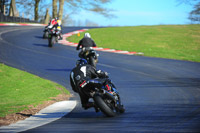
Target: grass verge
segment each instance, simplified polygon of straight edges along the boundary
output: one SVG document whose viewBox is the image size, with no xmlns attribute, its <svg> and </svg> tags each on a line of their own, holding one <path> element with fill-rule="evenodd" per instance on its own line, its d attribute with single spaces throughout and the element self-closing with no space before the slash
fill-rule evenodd
<svg viewBox="0 0 200 133">
<path fill-rule="evenodd" d="M 51 97 L 56 97 L 57 95 L 65 93 L 66 94 L 71 94 L 64 87 L 58 84 L 31 74 L 2 64 L 0 64 L 0 91 L 1 89 L 0 98 L 0 117 L 4 117 L 9 114 L 16 113 L 29 108 L 30 105 L 36 106 L 43 103 L 43 101 L 46 101 L 51 100 Z"/>
<path fill-rule="evenodd" d="M 91 29 L 88 31 L 91 35 L 93 39 L 96 43 L 98 47 L 111 48 L 118 50 L 122 50 L 138 52 L 142 52 L 145 56 L 165 58 L 183 60 L 198 62 L 200 62 L 200 25 L 198 24 L 196 25 L 169 25 L 147 26 L 124 27 L 113 27 L 103 28 Z M 66 39 L 72 42 L 78 43 L 83 36 L 84 32 L 80 36 L 74 35 Z"/>
</svg>

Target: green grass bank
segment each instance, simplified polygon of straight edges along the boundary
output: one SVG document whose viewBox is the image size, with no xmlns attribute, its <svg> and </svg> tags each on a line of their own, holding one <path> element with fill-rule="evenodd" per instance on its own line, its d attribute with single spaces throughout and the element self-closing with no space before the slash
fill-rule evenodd
<svg viewBox="0 0 200 133">
<path fill-rule="evenodd" d="M 56 97 L 57 95 L 65 93 L 66 94 L 71 94 L 64 87 L 58 84 L 31 74 L 2 64 L 0 64 L 0 91 L 1 89 L 0 98 L 0 117 L 4 117 L 9 114 L 16 113 L 29 108 L 27 107 L 31 105 L 38 106 L 36 105 L 41 104 L 45 101 L 51 100 L 52 97 Z"/>
<path fill-rule="evenodd" d="M 93 39 L 99 47 L 108 48 L 112 48 L 118 50 L 122 50 L 140 52 L 144 53 L 144 56 L 155 57 L 174 59 L 192 61 L 196 62 L 200 62 L 200 24 L 194 25 L 167 25 L 149 26 L 145 26 L 123 27 L 114 27 L 102 28 L 92 29 L 85 31 L 90 33 Z M 66 39 L 72 42 L 78 43 L 81 38 L 83 37 L 84 33 L 81 33 L 81 36 L 74 35 Z"/>
</svg>

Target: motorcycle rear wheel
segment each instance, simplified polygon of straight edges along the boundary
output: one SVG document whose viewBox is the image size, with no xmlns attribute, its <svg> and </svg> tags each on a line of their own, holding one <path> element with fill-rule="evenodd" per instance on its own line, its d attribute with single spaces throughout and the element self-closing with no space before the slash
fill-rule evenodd
<svg viewBox="0 0 200 133">
<path fill-rule="evenodd" d="M 94 100 L 96 104 L 104 114 L 108 117 L 112 117 L 116 116 L 116 112 L 115 114 L 114 110 L 111 109 L 105 102 L 101 97 L 102 96 L 96 95 L 94 96 Z"/>
<path fill-rule="evenodd" d="M 45 39 L 48 38 L 48 32 L 46 30 L 43 35 L 44 40 Z"/>
</svg>

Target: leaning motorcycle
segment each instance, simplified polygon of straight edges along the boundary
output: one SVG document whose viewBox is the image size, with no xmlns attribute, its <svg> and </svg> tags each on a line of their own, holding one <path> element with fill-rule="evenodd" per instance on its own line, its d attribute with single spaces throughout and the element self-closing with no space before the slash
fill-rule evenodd
<svg viewBox="0 0 200 133">
<path fill-rule="evenodd" d="M 48 42 L 48 46 L 51 47 L 57 42 L 58 42 L 59 37 L 60 37 L 61 32 L 61 28 L 59 25 L 57 28 L 49 29 Z"/>
<path fill-rule="evenodd" d="M 96 67 L 96 63 L 98 62 L 98 58 L 99 54 L 97 54 L 97 52 L 93 49 L 91 48 L 93 47 L 88 47 L 90 48 L 83 48 L 81 52 L 79 53 L 79 57 L 82 58 L 86 59 L 89 64 Z"/>
<path fill-rule="evenodd" d="M 117 91 L 115 86 L 109 78 L 107 78 L 107 84 L 109 87 L 110 88 L 109 91 L 104 87 L 89 89 L 84 89 L 80 90 L 83 91 L 81 92 L 93 99 L 95 106 L 94 108 L 97 110 L 99 110 L 104 113 L 107 117 L 113 117 L 117 115 L 119 113 L 124 113 L 125 111 L 125 109 L 122 103 L 121 102 L 120 95 L 119 97 L 119 92 Z M 84 86 L 88 83 L 86 82 L 84 82 L 80 85 Z"/>
</svg>

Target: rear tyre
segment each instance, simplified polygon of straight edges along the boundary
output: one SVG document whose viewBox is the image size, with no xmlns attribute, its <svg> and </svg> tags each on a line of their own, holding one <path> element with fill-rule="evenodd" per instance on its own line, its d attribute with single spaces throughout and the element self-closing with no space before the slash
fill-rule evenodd
<svg viewBox="0 0 200 133">
<path fill-rule="evenodd" d="M 94 98 L 94 100 L 96 104 L 104 114 L 108 117 L 113 117 L 117 114 L 114 112 L 113 111 L 104 101 L 99 95 L 95 95 Z"/>
<path fill-rule="evenodd" d="M 43 37 L 44 39 L 48 38 L 48 32 L 46 32 L 48 31 L 44 32 Z"/>
</svg>

